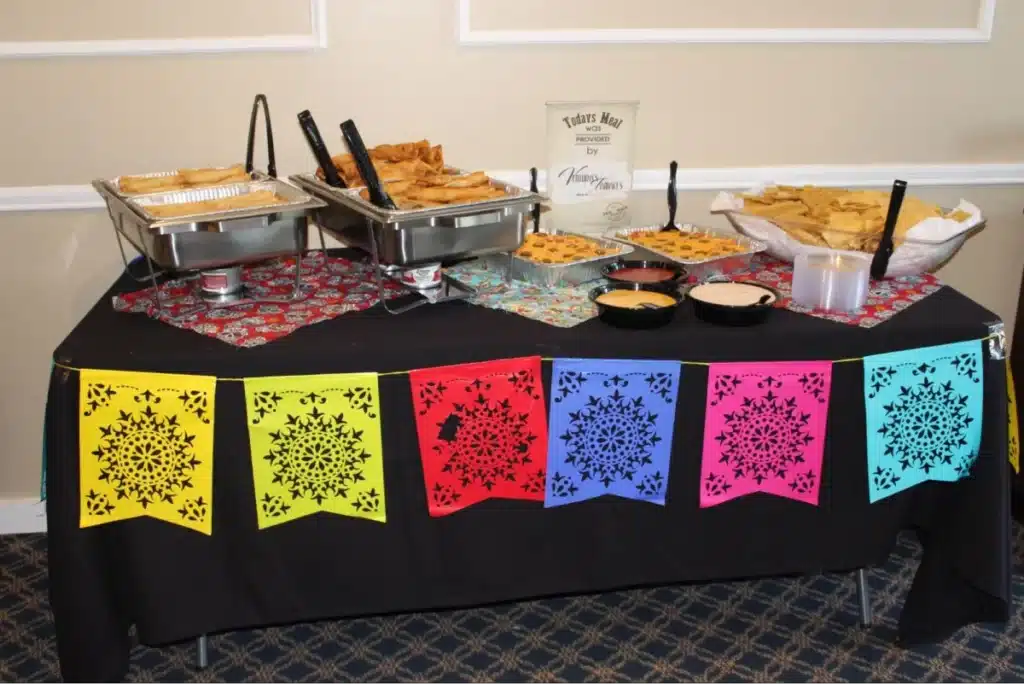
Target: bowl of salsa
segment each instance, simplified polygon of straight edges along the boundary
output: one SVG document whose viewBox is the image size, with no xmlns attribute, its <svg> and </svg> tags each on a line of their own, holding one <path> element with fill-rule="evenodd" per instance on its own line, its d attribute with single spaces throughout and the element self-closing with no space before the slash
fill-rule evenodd
<svg viewBox="0 0 1024 684">
<path fill-rule="evenodd" d="M 672 287 L 685 278 L 687 274 L 684 268 L 674 263 L 663 261 L 631 260 L 621 260 L 611 263 L 602 268 L 602 275 L 610 281 L 622 283 L 634 283 L 659 286 Z"/>
</svg>

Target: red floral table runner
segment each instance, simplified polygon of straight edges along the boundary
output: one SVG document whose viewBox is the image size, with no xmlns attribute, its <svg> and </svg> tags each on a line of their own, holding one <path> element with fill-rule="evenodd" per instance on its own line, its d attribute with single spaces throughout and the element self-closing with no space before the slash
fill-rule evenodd
<svg viewBox="0 0 1024 684">
<path fill-rule="evenodd" d="M 377 286 L 370 263 L 330 257 L 325 264 L 321 253 L 311 253 L 303 256 L 301 286 L 306 297 L 298 301 L 283 303 L 249 303 L 221 308 L 204 307 L 204 300 L 196 295 L 194 280 L 176 279 L 160 285 L 161 307 L 156 306 L 152 287 L 114 297 L 114 310 L 131 313 L 143 313 L 173 326 L 206 335 L 235 346 L 254 347 L 280 339 L 303 327 L 326 321 L 346 313 L 368 309 L 379 302 Z M 243 281 L 254 297 L 281 297 L 293 292 L 295 259 L 290 257 L 260 263 L 243 269 Z M 404 291 L 400 285 L 385 278 L 385 290 L 392 296 Z"/>
</svg>

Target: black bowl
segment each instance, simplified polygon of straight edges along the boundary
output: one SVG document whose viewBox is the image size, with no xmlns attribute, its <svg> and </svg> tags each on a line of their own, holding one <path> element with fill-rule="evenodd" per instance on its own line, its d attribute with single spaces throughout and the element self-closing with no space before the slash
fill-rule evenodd
<svg viewBox="0 0 1024 684">
<path fill-rule="evenodd" d="M 590 299 L 597 305 L 600 321 L 616 327 L 632 329 L 649 329 L 666 325 L 673 319 L 675 312 L 682 300 L 682 294 L 677 289 L 668 289 L 663 285 L 640 283 L 615 282 L 595 287 L 590 293 Z M 675 302 L 672 306 L 630 309 L 606 305 L 597 301 L 598 296 L 615 290 L 648 291 L 672 297 Z"/>
<path fill-rule="evenodd" d="M 692 304 L 697 317 L 701 320 L 712 324 L 730 326 L 749 326 L 764 323 L 781 299 L 781 295 L 776 289 L 760 283 L 752 282 L 742 282 L 741 284 L 751 285 L 763 289 L 774 296 L 774 300 L 767 303 L 742 306 L 733 306 L 710 303 L 693 297 L 690 294 L 697 285 L 687 289 L 685 296 Z"/>
<path fill-rule="evenodd" d="M 603 266 L 601 273 L 607 279 L 616 283 L 654 285 L 663 288 L 676 288 L 679 282 L 685 279 L 687 275 L 686 270 L 677 264 L 665 261 L 641 260 L 619 260 Z M 626 269 L 662 269 L 671 271 L 672 275 L 662 280 L 654 281 L 634 281 L 617 278 L 616 273 Z"/>
</svg>

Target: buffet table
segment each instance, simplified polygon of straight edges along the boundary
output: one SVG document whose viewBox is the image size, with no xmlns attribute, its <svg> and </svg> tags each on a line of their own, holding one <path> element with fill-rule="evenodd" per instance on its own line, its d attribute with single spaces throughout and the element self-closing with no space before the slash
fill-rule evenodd
<svg viewBox="0 0 1024 684">
<path fill-rule="evenodd" d="M 122 276 L 55 351 L 46 420 L 50 589 L 62 672 L 68 681 L 118 681 L 127 673 L 131 624 L 145 643 L 160 644 L 228 630 L 367 614 L 441 609 L 553 595 L 680 582 L 855 570 L 884 562 L 902 528 L 917 527 L 925 552 L 900 619 L 900 640 L 909 645 L 942 639 L 966 623 L 1008 619 L 1010 594 L 1010 468 L 1007 462 L 1006 393 L 995 389 L 985 391 L 982 449 L 971 476 L 954 484 L 927 483 L 870 505 L 868 500 L 862 366 L 854 362 L 834 366 L 820 505 L 815 507 L 776 497 L 750 496 L 704 510 L 697 505 L 707 368 L 686 365 L 682 373 L 673 444 L 669 505 L 663 507 L 607 497 L 550 509 L 528 501 L 491 500 L 439 519 L 428 514 L 408 376 L 386 372 L 522 356 L 720 361 L 849 359 L 898 350 L 985 338 L 997 317 L 948 286 L 874 329 L 861 329 L 781 310 L 757 330 L 712 327 L 696 320 L 685 306 L 668 327 L 647 331 L 620 331 L 594 320 L 566 330 L 463 302 L 421 307 L 396 317 L 376 307 L 299 330 L 270 344 L 247 350 L 111 308 L 111 295 L 140 287 Z M 149 518 L 81 529 L 79 523 L 79 368 L 213 375 L 222 378 L 376 371 L 380 376 L 388 518 L 386 526 L 338 515 L 315 515 L 263 530 L 257 528 L 242 382 L 218 382 L 213 534 L 209 536 Z M 1005 387 L 1005 361 L 990 359 L 985 347 L 985 388 Z"/>
</svg>

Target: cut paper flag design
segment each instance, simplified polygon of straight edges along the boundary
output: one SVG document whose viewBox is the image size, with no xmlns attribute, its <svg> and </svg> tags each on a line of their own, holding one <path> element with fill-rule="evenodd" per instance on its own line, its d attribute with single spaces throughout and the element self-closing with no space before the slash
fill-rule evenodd
<svg viewBox="0 0 1024 684">
<path fill-rule="evenodd" d="M 444 516 L 492 498 L 540 501 L 544 500 L 547 431 L 540 356 L 410 371 L 410 381 L 430 516 Z"/>
<path fill-rule="evenodd" d="M 915 349 L 864 358 L 864 391 L 867 427 L 867 462 L 869 481 L 869 499 L 873 503 L 926 481 L 956 481 L 967 475 L 976 460 L 980 446 L 983 405 L 982 341 L 974 341 Z"/>
<path fill-rule="evenodd" d="M 548 447 L 545 507 L 552 507 L 590 499 L 607 494 L 661 505 L 665 505 L 681 366 L 678 361 L 556 359 L 553 363 L 550 408 L 550 438 Z"/>
<path fill-rule="evenodd" d="M 139 517 L 151 517 L 208 534 L 212 533 L 214 407 L 216 377 L 82 369 L 80 373 L 79 423 L 80 455 L 80 527 L 87 527 Z"/>
<path fill-rule="evenodd" d="M 383 455 L 380 419 L 379 382 L 377 373 L 248 378 L 244 379 L 247 420 L 255 490 L 258 527 L 263 529 L 317 513 L 329 513 L 386 522 Z"/>
<path fill-rule="evenodd" d="M 825 436 L 831 389 L 832 365 L 830 361 L 806 362 L 716 363 L 709 367 L 701 472 L 700 507 L 708 508 L 742 496 L 760 492 L 815 505 L 819 502 Z"/>
<path fill-rule="evenodd" d="M 1007 387 L 1008 431 L 1008 457 L 1015 473 L 1020 473 L 1020 439 L 1018 411 L 1014 380 L 1011 366 L 1008 359 L 1006 365 Z"/>
</svg>

